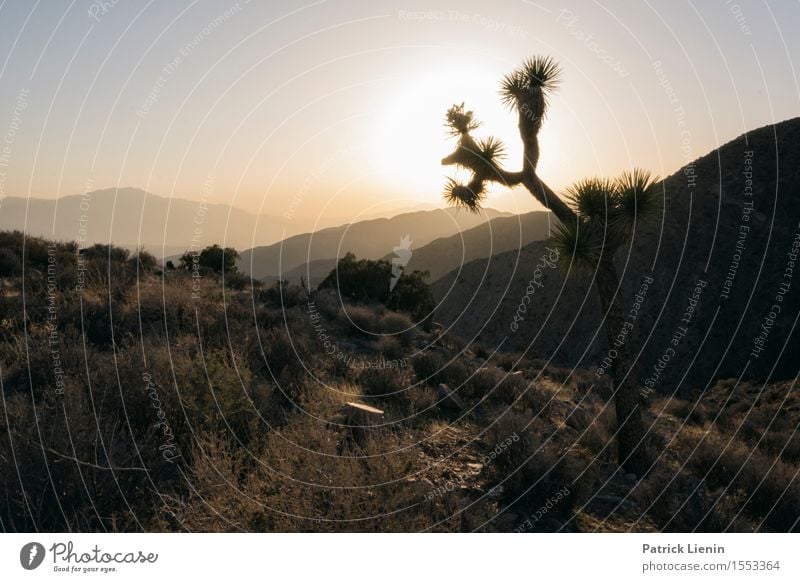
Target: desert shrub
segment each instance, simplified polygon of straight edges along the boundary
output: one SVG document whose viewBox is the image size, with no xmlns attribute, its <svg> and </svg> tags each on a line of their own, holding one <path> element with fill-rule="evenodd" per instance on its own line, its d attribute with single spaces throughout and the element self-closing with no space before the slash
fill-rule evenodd
<svg viewBox="0 0 800 582">
<path fill-rule="evenodd" d="M 332 289 L 326 289 L 315 292 L 313 296 L 313 301 L 317 310 L 325 317 L 332 320 L 338 318 L 341 310 L 341 301 L 337 294 Z"/>
<path fill-rule="evenodd" d="M 436 387 L 441 383 L 445 383 L 452 389 L 460 389 L 471 375 L 471 370 L 465 363 L 457 359 L 450 360 L 436 352 L 428 351 L 419 354 L 412 359 L 411 363 L 418 381 Z"/>
<path fill-rule="evenodd" d="M 510 411 L 492 425 L 486 435 L 487 457 L 490 461 L 489 470 L 494 483 L 503 485 L 503 502 L 523 513 L 533 512 L 558 496 L 559 491 L 569 490 L 569 495 L 562 496 L 549 515 L 556 517 L 568 517 L 573 506 L 585 497 L 592 475 L 584 470 L 589 466 L 590 460 L 580 456 L 574 450 L 563 452 L 558 444 L 552 440 L 554 428 L 540 419 L 532 419 L 527 415 Z"/>
<path fill-rule="evenodd" d="M 254 342 L 248 352 L 248 361 L 250 369 L 264 379 L 276 382 L 285 396 L 286 400 L 284 404 L 291 406 L 300 401 L 304 393 L 303 386 L 304 380 L 313 363 L 311 356 L 312 351 L 308 338 L 298 334 L 289 335 L 286 329 L 280 328 L 271 328 L 260 333 L 261 343 Z"/>
<path fill-rule="evenodd" d="M 413 417 L 415 420 L 419 420 L 418 416 L 429 412 L 433 414 L 436 410 L 435 406 L 440 400 L 435 389 L 425 385 L 416 385 L 409 388 L 407 395 L 409 403 L 409 417 Z"/>
<path fill-rule="evenodd" d="M 126 310 L 125 321 L 125 328 L 137 335 L 139 331 L 139 323 L 150 334 L 160 336 L 165 333 L 175 335 L 181 332 L 196 332 L 195 312 L 194 308 L 197 304 L 191 299 L 191 287 L 169 283 L 164 285 L 152 284 L 141 284 L 136 295 L 130 297 L 130 302 Z"/>
<path fill-rule="evenodd" d="M 470 346 L 475 357 L 480 358 L 486 360 L 491 356 L 491 352 L 483 344 L 478 342 L 473 342 Z"/>
<path fill-rule="evenodd" d="M 511 372 L 515 370 L 515 364 L 519 358 L 517 354 L 500 352 L 496 352 L 493 358 L 493 363 L 498 367 L 506 371 L 507 372 Z"/>
<path fill-rule="evenodd" d="M 22 260 L 18 253 L 8 248 L 0 248 L 0 276 L 4 277 L 8 277 L 20 275 L 22 272 Z"/>
<path fill-rule="evenodd" d="M 406 316 L 400 313 L 389 311 L 382 316 L 379 323 L 379 328 L 382 333 L 391 337 L 395 337 L 404 345 L 409 345 L 410 341 L 414 334 L 414 323 Z"/>
<path fill-rule="evenodd" d="M 446 363 L 444 357 L 435 352 L 426 351 L 419 354 L 411 360 L 412 366 L 418 381 L 433 386 L 438 385 L 437 375 Z"/>
<path fill-rule="evenodd" d="M 224 283 L 226 288 L 240 291 L 248 288 L 251 286 L 252 280 L 249 276 L 243 274 L 236 271 L 232 271 L 224 275 Z"/>
<path fill-rule="evenodd" d="M 333 427 L 326 427 L 307 417 L 297 417 L 279 430 L 266 435 L 263 445 L 251 451 L 259 459 L 255 464 L 238 452 L 235 444 L 221 437 L 207 437 L 199 444 L 206 454 L 191 470 L 191 493 L 169 508 L 179 517 L 181 529 L 211 531 L 288 531 L 311 532 L 359 531 L 366 532 L 419 531 L 434 521 L 443 520 L 454 510 L 439 503 L 418 504 L 428 490 L 423 481 L 409 482 L 404 477 L 420 470 L 420 463 L 414 451 L 404 446 L 397 436 L 382 430 L 369 435 L 358 456 L 342 456 L 343 434 Z M 387 456 L 381 454 L 387 447 L 398 452 Z M 328 487 L 329 483 L 347 484 L 353 487 Z M 237 490 L 232 489 L 229 483 L 238 483 Z"/>
<path fill-rule="evenodd" d="M 130 251 L 126 249 L 113 245 L 105 244 L 95 244 L 87 248 L 81 249 L 80 253 L 86 261 L 101 264 L 108 264 L 112 263 L 125 264 L 130 258 Z"/>
<path fill-rule="evenodd" d="M 466 383 L 464 394 L 471 398 L 481 399 L 485 397 L 497 387 L 502 381 L 505 374 L 495 368 L 483 367 L 476 370 Z"/>
<path fill-rule="evenodd" d="M 725 495 L 739 495 L 743 497 L 743 509 L 752 517 L 763 521 L 763 527 L 768 530 L 781 532 L 798 531 L 796 508 L 800 505 L 800 483 L 796 478 L 797 468 L 752 449 L 742 442 L 715 435 L 706 435 L 688 460 L 688 465 L 694 474 L 705 481 L 709 486 L 727 490 Z M 690 443 L 684 443 L 684 447 L 688 447 Z"/>
<path fill-rule="evenodd" d="M 110 300 L 94 296 L 86 296 L 83 301 L 83 318 L 78 317 L 78 325 L 81 325 L 86 339 L 96 347 L 102 349 L 108 349 L 112 347 L 115 336 L 120 334 L 115 334 L 114 324 L 123 321 L 123 304 L 118 300 Z"/>
<path fill-rule="evenodd" d="M 521 374 L 505 374 L 500 383 L 492 394 L 493 399 L 505 404 L 510 405 L 515 402 L 520 401 L 524 394 L 527 394 L 526 390 L 529 384 Z M 534 401 L 530 399 L 522 403 Z M 529 390 L 530 394 L 532 395 L 533 391 Z"/>
<path fill-rule="evenodd" d="M 672 397 L 667 402 L 665 406 L 665 412 L 689 423 L 697 425 L 703 425 L 708 419 L 705 407 L 701 404 L 681 399 L 676 397 Z"/>
<path fill-rule="evenodd" d="M 367 306 L 351 305 L 347 305 L 342 311 L 340 315 L 340 320 L 347 325 L 351 332 L 357 336 L 368 337 L 380 333 L 381 329 L 381 314 L 375 309 Z"/>
<path fill-rule="evenodd" d="M 394 336 L 383 336 L 378 338 L 375 344 L 375 350 L 381 354 L 386 358 L 390 360 L 399 360 L 403 355 L 403 348 L 401 344 L 401 341 Z"/>
<path fill-rule="evenodd" d="M 363 369 L 358 378 L 358 382 L 364 395 L 369 396 L 383 396 L 395 394 L 404 392 L 404 384 L 400 376 L 395 369 L 391 368 L 372 367 Z"/>
<path fill-rule="evenodd" d="M 496 368 L 486 367 L 476 370 L 466 383 L 464 394 L 469 397 L 484 400 L 488 402 L 510 405 L 523 395 L 528 383 L 521 375 L 509 374 Z"/>
<path fill-rule="evenodd" d="M 130 260 L 134 269 L 138 269 L 139 272 L 149 272 L 154 270 L 158 264 L 156 257 L 151 253 L 142 248 L 140 248 Z"/>
<path fill-rule="evenodd" d="M 674 471 L 661 464 L 657 464 L 636 486 L 632 493 L 632 497 L 647 516 L 663 531 L 669 532 L 706 531 L 720 531 L 725 527 L 720 520 L 720 513 L 730 509 L 728 501 L 735 501 L 730 497 L 717 501 L 716 507 L 702 482 L 693 476 Z"/>
<path fill-rule="evenodd" d="M 229 353 L 222 350 L 214 350 L 195 356 L 193 373 L 189 378 L 188 386 L 184 393 L 184 401 L 195 426 L 201 427 L 228 428 L 241 440 L 247 440 L 254 428 L 255 410 L 248 392 L 252 377 L 249 370 L 240 363 L 234 366 Z"/>
<path fill-rule="evenodd" d="M 259 292 L 259 299 L 270 307 L 277 308 L 293 308 L 301 305 L 305 305 L 307 301 L 307 295 L 305 290 L 301 286 L 290 284 L 287 280 L 278 281 Z M 226 280 L 231 276 L 227 275 Z"/>
<path fill-rule="evenodd" d="M 430 287 L 425 280 L 429 273 L 416 271 L 409 274 L 402 274 L 389 295 L 387 305 L 391 310 L 404 311 L 412 315 L 415 321 L 420 322 L 426 331 L 430 331 L 431 319 L 436 303 Z"/>
<path fill-rule="evenodd" d="M 548 366 L 546 372 L 547 375 L 555 381 L 564 384 L 571 376 L 573 370 L 569 368 L 564 368 L 552 366 Z"/>
</svg>

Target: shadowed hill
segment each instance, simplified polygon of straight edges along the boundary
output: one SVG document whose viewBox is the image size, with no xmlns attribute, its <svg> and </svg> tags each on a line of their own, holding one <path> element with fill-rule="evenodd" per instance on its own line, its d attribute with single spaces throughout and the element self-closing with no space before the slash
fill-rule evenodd
<svg viewBox="0 0 800 582">
<path fill-rule="evenodd" d="M 789 377 L 797 373 L 798 334 L 793 331 L 800 309 L 797 252 L 800 245 L 800 119 L 793 119 L 743 135 L 662 180 L 663 207 L 657 218 L 637 229 L 630 246 L 619 253 L 617 262 L 622 281 L 623 304 L 633 312 L 629 340 L 644 388 L 664 391 L 702 389 L 711 378 L 743 375 Z M 467 338 L 479 337 L 485 343 L 511 350 L 531 349 L 536 355 L 566 365 L 600 366 L 608 354 L 600 323 L 599 303 L 592 285 L 592 273 L 566 277 L 562 271 L 547 264 L 546 242 L 538 242 L 516 251 L 473 262 L 439 280 L 433 287 L 440 304 L 436 318 Z M 520 307 L 527 292 L 531 302 Z"/>
<path fill-rule="evenodd" d="M 438 239 L 415 251 L 405 269 L 407 273 L 416 270 L 429 272 L 429 281 L 435 281 L 454 269 L 473 260 L 520 248 L 532 242 L 547 238 L 552 218 L 549 212 L 539 211 L 507 217 L 500 217 L 462 233 L 445 238 Z"/>
<path fill-rule="evenodd" d="M 499 216 L 508 215 L 491 209 L 475 214 L 453 209 L 439 209 L 402 214 L 394 217 L 369 220 L 294 236 L 272 245 L 250 249 L 242 253 L 239 265 L 240 270 L 257 279 L 272 278 L 284 279 L 298 267 L 303 267 L 306 263 L 323 259 L 333 259 L 331 265 L 335 264 L 335 259 L 343 257 L 349 251 L 360 258 L 377 259 L 391 253 L 405 236 L 410 239 L 413 248 L 418 248 L 437 238 L 450 236 L 477 226 Z"/>
<path fill-rule="evenodd" d="M 403 270 L 408 273 L 415 271 L 427 271 L 429 274 L 426 280 L 432 282 L 469 261 L 518 248 L 537 240 L 543 240 L 548 236 L 551 219 L 549 212 L 540 211 L 518 215 L 498 217 L 467 230 L 447 237 L 439 238 L 420 248 L 413 248 L 413 253 L 410 260 Z M 323 280 L 336 265 L 337 260 L 333 258 L 316 260 L 299 266 L 285 273 L 283 278 L 292 282 L 299 282 L 303 276 L 313 287 Z M 381 258 L 390 261 L 395 257 L 394 253 L 390 253 Z"/>
</svg>

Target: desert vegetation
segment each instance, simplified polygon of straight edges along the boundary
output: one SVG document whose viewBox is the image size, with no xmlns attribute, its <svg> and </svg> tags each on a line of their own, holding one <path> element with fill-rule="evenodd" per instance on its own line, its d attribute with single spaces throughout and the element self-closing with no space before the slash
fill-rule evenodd
<svg viewBox="0 0 800 582">
<path fill-rule="evenodd" d="M 581 370 L 562 371 L 526 354 L 498 352 L 460 338 L 434 324 L 427 332 L 413 302 L 396 304 L 364 288 L 345 293 L 327 283 L 313 290 L 285 282 L 265 283 L 249 279 L 232 287 L 222 270 L 162 269 L 149 253 L 99 245 L 88 248 L 1 232 L 2 248 L 0 466 L 0 526 L 5 531 L 503 531 L 795 530 L 791 509 L 799 503 L 795 476 L 800 463 L 791 413 L 797 406 L 790 385 L 746 388 L 758 397 L 754 404 L 735 382 L 721 383 L 700 402 L 654 397 L 643 411 L 658 461 L 642 480 L 621 468 L 609 447 L 617 424 L 611 384 L 590 384 Z M 421 298 L 428 297 L 421 275 L 409 276 L 408 289 Z M 347 256 L 340 265 L 344 274 L 359 260 Z M 358 269 L 385 269 L 385 265 L 361 263 Z"/>
</svg>

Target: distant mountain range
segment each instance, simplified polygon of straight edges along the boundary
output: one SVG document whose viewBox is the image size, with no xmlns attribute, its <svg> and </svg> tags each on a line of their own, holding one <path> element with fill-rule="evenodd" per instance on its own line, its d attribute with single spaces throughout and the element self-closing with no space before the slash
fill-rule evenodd
<svg viewBox="0 0 800 582">
<path fill-rule="evenodd" d="M 472 260 L 519 248 L 537 240 L 543 240 L 548 236 L 552 218 L 549 212 L 541 211 L 519 215 L 499 216 L 472 228 L 449 236 L 438 238 L 420 248 L 414 248 L 410 260 L 404 268 L 405 272 L 428 271 L 428 282 L 435 281 L 450 271 Z M 302 278 L 313 286 L 318 284 L 336 267 L 337 257 L 309 261 L 283 273 L 283 279 L 296 283 Z M 396 256 L 393 251 L 380 258 L 390 261 Z"/>
<path fill-rule="evenodd" d="M 195 245 L 201 248 L 215 243 L 242 249 L 259 244 L 270 244 L 297 232 L 299 227 L 281 217 L 253 214 L 225 204 L 209 204 L 177 198 L 168 198 L 148 193 L 136 187 L 93 191 L 82 195 L 65 196 L 59 199 L 43 199 L 7 197 L 0 204 L 0 230 L 21 230 L 28 234 L 60 240 L 78 240 L 83 243 L 112 243 L 129 248 L 141 246 L 160 257 L 179 254 Z"/>
<path fill-rule="evenodd" d="M 313 271 L 314 279 L 330 271 L 337 259 L 352 251 L 358 258 L 378 259 L 392 254 L 394 248 L 408 240 L 412 250 L 421 248 L 436 239 L 453 236 L 489 222 L 497 217 L 510 217 L 510 214 L 487 209 L 477 214 L 458 209 L 448 208 L 405 213 L 393 217 L 367 220 L 290 237 L 278 243 L 251 249 L 242 253 L 239 263 L 240 270 L 257 279 L 292 279 Z"/>
<path fill-rule="evenodd" d="M 678 387 L 684 395 L 703 388 L 714 377 L 795 377 L 800 346 L 800 255 L 800 117 L 745 134 L 692 163 L 662 181 L 663 207 L 656 218 L 638 225 L 630 247 L 619 252 L 616 260 L 622 281 L 624 312 L 636 314 L 628 341 L 637 361 L 639 380 L 656 391 Z M 543 240 L 514 251 L 476 260 L 436 281 L 433 292 L 441 302 L 435 318 L 469 340 L 477 339 L 492 348 L 532 353 L 557 364 L 598 368 L 608 354 L 592 273 L 567 276 L 561 269 L 549 267 L 547 244 Z M 515 332 L 510 326 L 516 314 L 524 318 Z M 530 292 L 530 303 L 522 300 Z"/>
<path fill-rule="evenodd" d="M 458 269 L 470 261 L 521 248 L 531 242 L 543 240 L 548 237 L 554 219 L 549 211 L 537 211 L 524 214 L 499 217 L 460 233 L 437 239 L 415 251 L 405 268 L 405 272 L 427 271 L 431 282 L 435 281 L 454 269 Z M 391 255 L 387 255 L 386 259 L 391 260 Z"/>
</svg>

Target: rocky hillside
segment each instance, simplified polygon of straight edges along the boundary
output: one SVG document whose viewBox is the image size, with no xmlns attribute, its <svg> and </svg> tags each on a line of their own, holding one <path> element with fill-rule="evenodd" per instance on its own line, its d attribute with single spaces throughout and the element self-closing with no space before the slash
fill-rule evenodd
<svg viewBox="0 0 800 582">
<path fill-rule="evenodd" d="M 800 307 L 800 273 L 797 261 L 800 244 L 800 119 L 794 119 L 746 133 L 661 181 L 662 209 L 654 219 L 637 227 L 631 246 L 617 254 L 616 263 L 621 274 L 624 309 L 632 328 L 627 340 L 637 360 L 639 379 L 649 391 L 689 393 L 705 389 L 716 377 L 791 378 L 798 372 L 797 354 L 800 344 L 796 325 Z M 553 254 L 542 241 L 513 251 L 469 263 L 439 280 L 433 289 L 440 302 L 436 318 L 465 338 L 513 352 L 526 352 L 560 365 L 579 366 L 602 371 L 604 358 L 608 355 L 592 273 L 570 273 L 552 267 Z"/>
</svg>

